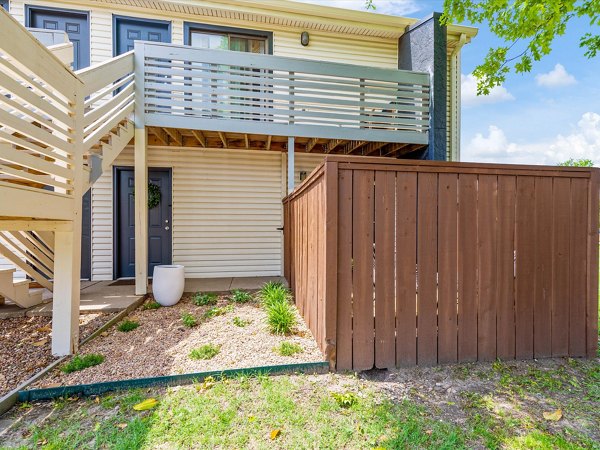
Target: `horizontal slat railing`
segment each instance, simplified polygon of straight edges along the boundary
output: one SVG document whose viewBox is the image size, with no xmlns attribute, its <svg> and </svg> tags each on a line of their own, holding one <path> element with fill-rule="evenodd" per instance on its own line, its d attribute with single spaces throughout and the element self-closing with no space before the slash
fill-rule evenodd
<svg viewBox="0 0 600 450">
<path fill-rule="evenodd" d="M 135 53 L 143 68 L 137 68 L 137 73 L 143 77 L 143 105 L 146 125 L 237 132 L 248 132 L 287 136 L 300 136 L 423 144 L 427 143 L 429 116 L 429 75 L 423 73 L 305 60 L 274 56 L 201 49 L 157 43 L 137 42 Z"/>
<path fill-rule="evenodd" d="M 121 122 L 130 118 L 133 114 L 135 102 L 134 71 L 134 59 L 133 50 L 96 66 L 78 71 L 77 74 L 84 83 L 84 94 L 87 98 L 85 102 L 85 111 L 83 120 L 84 134 L 84 151 L 88 150 L 95 145 Z"/>
<path fill-rule="evenodd" d="M 75 151 L 74 138 L 76 93 L 80 83 L 75 74 L 66 67 L 16 21 L 2 10 L 0 14 L 0 180 L 5 186 L 24 185 L 46 193 L 50 191 L 71 198 L 74 180 L 74 168 L 71 162 Z"/>
<path fill-rule="evenodd" d="M 388 160 L 330 156 L 284 202 L 284 269 L 300 310 L 321 348 L 338 371 L 463 362 L 563 357 L 595 357 L 598 345 L 598 233 L 600 169 Z"/>
</svg>

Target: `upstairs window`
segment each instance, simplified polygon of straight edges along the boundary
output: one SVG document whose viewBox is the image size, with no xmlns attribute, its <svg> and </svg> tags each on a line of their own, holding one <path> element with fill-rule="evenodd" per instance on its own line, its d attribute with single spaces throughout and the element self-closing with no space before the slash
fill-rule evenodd
<svg viewBox="0 0 600 450">
<path fill-rule="evenodd" d="M 192 47 L 238 51 L 245 52 L 263 54 L 267 53 L 267 38 L 226 33 L 212 32 L 191 29 L 189 42 Z"/>
</svg>

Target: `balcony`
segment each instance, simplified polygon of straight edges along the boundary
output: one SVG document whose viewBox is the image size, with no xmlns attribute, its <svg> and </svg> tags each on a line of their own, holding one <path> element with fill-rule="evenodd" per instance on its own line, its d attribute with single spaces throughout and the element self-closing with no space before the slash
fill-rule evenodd
<svg viewBox="0 0 600 450">
<path fill-rule="evenodd" d="M 409 145 L 414 149 L 428 143 L 430 90 L 429 92 L 429 74 L 258 54 L 202 49 L 158 43 L 136 42 L 135 55 L 137 94 L 136 110 L 144 113 L 136 118 L 152 129 L 198 130 L 221 136 L 226 143 L 225 133 L 244 137 L 248 146 L 248 135 L 265 137 L 271 143 L 271 138 L 292 137 L 303 139 L 316 149 L 315 142 L 322 149 L 331 149 L 330 142 L 352 142 L 364 144 L 373 142 Z"/>
</svg>

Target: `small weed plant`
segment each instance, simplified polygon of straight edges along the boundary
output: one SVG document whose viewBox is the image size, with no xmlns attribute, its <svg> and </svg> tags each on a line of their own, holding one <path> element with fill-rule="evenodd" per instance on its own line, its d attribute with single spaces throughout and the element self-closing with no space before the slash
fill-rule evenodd
<svg viewBox="0 0 600 450">
<path fill-rule="evenodd" d="M 65 373 L 70 373 L 83 370 L 87 368 L 95 366 L 101 364 L 105 359 L 103 355 L 97 354 L 88 354 L 82 356 L 78 355 L 74 356 L 69 362 L 62 366 L 61 370 Z"/>
<path fill-rule="evenodd" d="M 245 327 L 251 323 L 251 321 L 242 319 L 238 316 L 237 316 L 233 318 L 233 324 L 238 327 L 242 328 Z"/>
<path fill-rule="evenodd" d="M 233 305 L 226 305 L 228 306 L 216 307 L 211 308 L 204 313 L 203 318 L 206 319 L 210 319 L 214 317 L 221 316 L 233 311 L 234 309 Z"/>
<path fill-rule="evenodd" d="M 286 300 L 275 302 L 266 307 L 268 328 L 272 334 L 285 335 L 291 334 L 293 328 L 296 324 L 296 316 L 292 305 Z"/>
<path fill-rule="evenodd" d="M 193 296 L 192 301 L 196 306 L 205 306 L 216 305 L 218 300 L 218 296 L 214 293 L 206 293 L 198 292 Z"/>
<path fill-rule="evenodd" d="M 117 329 L 122 332 L 129 332 L 134 330 L 140 326 L 139 322 L 130 320 L 125 320 L 118 325 Z"/>
<path fill-rule="evenodd" d="M 208 360 L 213 358 L 220 353 L 220 346 L 212 344 L 207 344 L 194 349 L 190 352 L 189 357 L 194 360 Z"/>
<path fill-rule="evenodd" d="M 192 328 L 196 326 L 197 324 L 197 320 L 195 316 L 189 313 L 183 313 L 181 317 L 182 323 L 188 328 Z"/>
<path fill-rule="evenodd" d="M 334 400 L 335 400 L 339 407 L 344 408 L 350 408 L 354 406 L 358 403 L 358 398 L 355 394 L 351 392 L 339 393 L 333 393 L 331 394 Z"/>
<path fill-rule="evenodd" d="M 303 352 L 303 348 L 299 344 L 291 342 L 282 342 L 277 348 L 276 346 L 276 351 L 279 355 L 284 356 L 292 356 L 299 353 Z"/>
<path fill-rule="evenodd" d="M 160 308 L 161 306 L 159 303 L 153 300 L 143 303 L 142 310 L 155 310 Z"/>
<path fill-rule="evenodd" d="M 239 289 L 231 290 L 231 294 L 229 298 L 232 301 L 236 303 L 247 303 L 253 300 L 253 298 L 251 294 L 247 291 Z"/>
</svg>

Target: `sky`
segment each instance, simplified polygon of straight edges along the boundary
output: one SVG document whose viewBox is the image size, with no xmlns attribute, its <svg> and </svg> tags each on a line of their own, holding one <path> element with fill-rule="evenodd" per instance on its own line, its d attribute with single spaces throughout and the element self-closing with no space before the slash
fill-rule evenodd
<svg viewBox="0 0 600 450">
<path fill-rule="evenodd" d="M 570 158 L 587 158 L 593 160 L 596 166 L 600 166 L 600 56 L 588 60 L 579 46 L 579 38 L 587 29 L 592 30 L 588 22 L 579 19 L 572 22 L 565 35 L 555 40 L 552 52 L 535 65 L 530 73 L 509 75 L 504 85 L 493 90 L 489 96 L 476 96 L 476 81 L 472 74 L 473 69 L 482 62 L 488 50 L 501 42 L 483 25 L 478 25 L 479 33 L 462 51 L 462 75 L 461 160 L 468 161 L 554 165 Z M 419 18 L 425 17 L 433 11 L 443 11 L 443 0 L 374 0 L 378 13 L 398 15 Z M 306 2 L 355 9 L 364 9 L 364 0 L 300 0 Z"/>
</svg>

